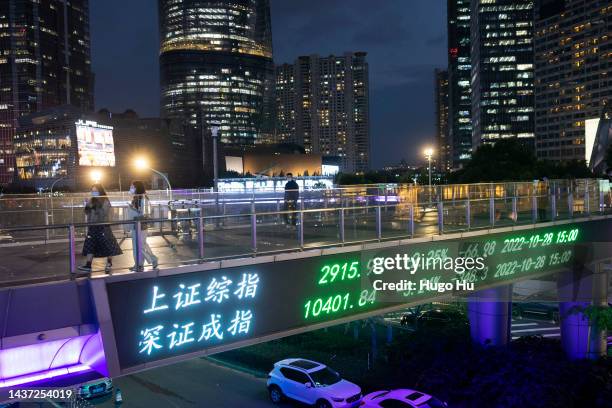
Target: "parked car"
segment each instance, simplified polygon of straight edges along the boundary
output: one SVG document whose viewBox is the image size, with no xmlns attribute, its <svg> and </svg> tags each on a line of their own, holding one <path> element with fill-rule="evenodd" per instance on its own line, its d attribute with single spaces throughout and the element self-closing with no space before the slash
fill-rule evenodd
<svg viewBox="0 0 612 408">
<path fill-rule="evenodd" d="M 443 327 L 454 321 L 465 321 L 465 315 L 463 312 L 449 308 L 443 309 L 433 309 L 424 311 L 416 315 L 410 312 L 405 314 L 402 318 L 400 322 L 403 325 L 415 325 L 419 327 Z"/>
<path fill-rule="evenodd" d="M 90 399 L 100 397 L 109 394 L 113 392 L 113 384 L 111 378 L 104 378 L 88 382 L 80 385 L 77 389 L 77 396 L 84 399 Z"/>
<path fill-rule="evenodd" d="M 417 391 L 409 389 L 394 389 L 396 390 L 375 391 L 363 397 L 361 404 L 362 408 L 411 408 L 415 407 L 424 408 L 446 408 L 447 404 L 430 395 Z"/>
<path fill-rule="evenodd" d="M 414 312 L 410 311 L 406 312 L 408 313 L 403 314 L 401 318 L 400 323 L 403 327 L 405 325 L 409 326 L 413 326 L 415 325 L 418 318 L 418 314 Z"/>
<path fill-rule="evenodd" d="M 277 404 L 286 398 L 294 400 L 320 408 L 351 408 L 359 406 L 362 396 L 360 387 L 344 379 L 335 371 L 323 364 L 305 359 L 292 358 L 277 362 L 268 376 L 267 386 L 272 402 Z"/>
<path fill-rule="evenodd" d="M 513 303 L 512 308 L 512 317 L 519 319 L 524 317 L 541 318 L 557 323 L 560 321 L 558 303 L 554 302 L 550 303 L 538 302 L 524 302 L 519 303 Z"/>
</svg>

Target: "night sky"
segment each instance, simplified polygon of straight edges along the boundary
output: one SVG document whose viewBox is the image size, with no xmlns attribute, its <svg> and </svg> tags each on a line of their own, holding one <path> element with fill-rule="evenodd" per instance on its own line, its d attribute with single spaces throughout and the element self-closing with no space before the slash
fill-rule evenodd
<svg viewBox="0 0 612 408">
<path fill-rule="evenodd" d="M 328 55 L 334 53 L 340 55 L 346 51 L 366 51 L 370 67 L 372 167 L 376 168 L 395 163 L 405 157 L 410 163 L 420 161 L 423 145 L 435 143 L 434 68 L 446 66 L 446 0 L 271 0 L 275 63 L 293 62 L 297 56 L 312 54 Z M 157 116 L 159 111 L 158 33 L 156 0 L 99 0 L 90 2 L 93 69 L 96 76 L 96 110 L 105 107 L 118 112 L 131 107 L 142 116 Z"/>
</svg>

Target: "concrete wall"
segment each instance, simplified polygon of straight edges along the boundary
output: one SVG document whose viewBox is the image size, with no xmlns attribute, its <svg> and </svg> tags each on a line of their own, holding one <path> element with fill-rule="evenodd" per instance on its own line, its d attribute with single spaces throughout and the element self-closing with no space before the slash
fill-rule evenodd
<svg viewBox="0 0 612 408">
<path fill-rule="evenodd" d="M 0 290 L 0 349 L 9 348 L 66 338 L 87 334 L 97 331 L 96 316 L 91 294 L 89 282 L 85 280 L 81 280 L 5 289 Z"/>
</svg>

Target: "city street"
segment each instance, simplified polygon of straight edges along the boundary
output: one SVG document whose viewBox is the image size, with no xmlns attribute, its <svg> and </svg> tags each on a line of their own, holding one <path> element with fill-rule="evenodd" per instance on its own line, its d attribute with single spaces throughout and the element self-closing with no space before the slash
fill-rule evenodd
<svg viewBox="0 0 612 408">
<path fill-rule="evenodd" d="M 548 320 L 524 318 L 522 319 L 512 319 L 511 328 L 512 326 L 512 340 L 515 340 L 521 337 L 526 336 L 538 335 L 547 338 L 561 338 L 561 332 L 558 324 Z"/>
<path fill-rule="evenodd" d="M 269 402 L 264 379 L 217 365 L 205 359 L 195 359 L 189 361 L 121 378 L 114 380 L 114 386 L 121 389 L 124 402 L 122 406 L 128 408 L 187 407 L 228 408 L 244 407 L 255 408 L 276 406 Z M 541 335 L 545 337 L 560 337 L 560 330 L 558 326 L 550 322 L 538 319 L 527 319 L 512 320 L 512 329 L 513 339 L 528 335 Z M 115 407 L 114 401 L 109 397 L 92 401 L 97 407 L 108 408 Z M 285 407 L 303 407 L 299 404 L 291 402 L 281 405 Z"/>
<path fill-rule="evenodd" d="M 121 406 L 127 408 L 163 408 L 174 407 L 233 408 L 260 408 L 276 406 L 269 401 L 264 379 L 216 365 L 204 359 L 195 359 L 189 361 L 114 380 L 114 386 L 121 389 L 124 402 Z M 98 407 L 110 408 L 115 406 L 114 402 L 109 396 L 103 399 L 91 401 Z M 289 407 L 296 406 L 289 403 L 281 406 Z"/>
</svg>

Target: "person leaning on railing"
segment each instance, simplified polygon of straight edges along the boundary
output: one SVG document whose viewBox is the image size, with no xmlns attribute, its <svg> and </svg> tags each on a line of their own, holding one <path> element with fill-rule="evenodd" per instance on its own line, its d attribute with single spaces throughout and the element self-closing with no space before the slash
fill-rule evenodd
<svg viewBox="0 0 612 408">
<path fill-rule="evenodd" d="M 292 173 L 288 173 L 287 176 L 288 180 L 284 187 L 285 189 L 284 197 L 285 205 L 285 223 L 290 227 L 295 227 L 297 223 L 297 215 L 295 212 L 297 208 L 297 204 L 299 199 L 299 186 L 293 178 Z"/>
<path fill-rule="evenodd" d="M 105 269 L 108 274 L 112 267 L 112 257 L 121 255 L 122 251 L 109 225 L 89 225 L 87 228 L 87 236 L 84 243 L 82 255 L 87 259 L 85 265 L 79 266 L 79 270 L 86 272 L 91 272 L 93 258 L 107 258 Z M 91 224 L 96 223 L 106 223 L 110 221 L 111 205 L 105 190 L 101 184 L 93 184 L 91 191 L 91 198 L 85 202 L 85 211 L 87 222 Z"/>
<path fill-rule="evenodd" d="M 544 180 L 538 182 L 538 188 L 536 189 L 537 199 L 537 205 L 538 221 L 547 221 L 547 213 L 549 204 L 550 196 L 550 188 L 549 183 L 546 177 L 542 179 Z"/>
</svg>

